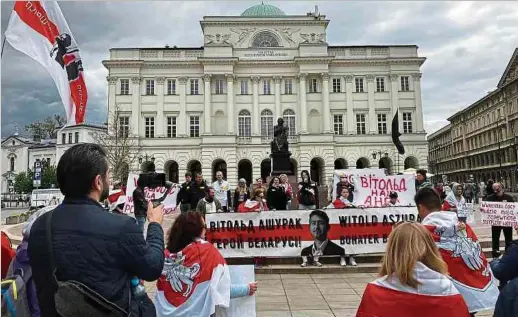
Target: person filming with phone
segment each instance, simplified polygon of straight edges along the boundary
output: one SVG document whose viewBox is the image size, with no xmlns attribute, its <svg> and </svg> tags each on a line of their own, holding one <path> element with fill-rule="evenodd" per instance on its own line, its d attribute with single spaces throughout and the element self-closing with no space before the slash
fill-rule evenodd
<svg viewBox="0 0 518 317">
<path fill-rule="evenodd" d="M 149 224 L 146 239 L 131 217 L 125 217 L 105 211 L 100 203 L 108 197 L 110 184 L 110 171 L 105 150 L 100 145 L 84 143 L 76 145 L 67 150 L 60 159 L 56 171 L 59 188 L 65 197 L 62 203 L 36 220 L 32 226 L 28 244 L 28 252 L 42 317 L 109 316 L 156 316 L 154 304 L 146 294 L 137 291 L 143 289 L 137 280 L 155 281 L 160 277 L 164 264 L 164 233 L 161 225 L 163 220 L 163 204 L 153 207 L 153 201 L 147 202 L 146 213 Z"/>
</svg>

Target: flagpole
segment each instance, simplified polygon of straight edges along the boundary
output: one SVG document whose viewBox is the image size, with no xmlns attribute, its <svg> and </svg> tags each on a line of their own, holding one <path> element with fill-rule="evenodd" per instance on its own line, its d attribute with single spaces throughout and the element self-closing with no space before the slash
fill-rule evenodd
<svg viewBox="0 0 518 317">
<path fill-rule="evenodd" d="M 1 48 L 0 59 L 3 57 L 4 47 L 6 42 L 6 38 L 4 34 L 4 39 L 3 39 Z"/>
</svg>

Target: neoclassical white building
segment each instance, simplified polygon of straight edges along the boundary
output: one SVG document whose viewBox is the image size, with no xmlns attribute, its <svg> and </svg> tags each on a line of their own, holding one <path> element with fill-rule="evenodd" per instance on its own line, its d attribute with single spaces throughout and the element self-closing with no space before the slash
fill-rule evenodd
<svg viewBox="0 0 518 317">
<path fill-rule="evenodd" d="M 278 117 L 283 117 L 289 129 L 294 174 L 304 169 L 311 170 L 314 180 L 326 185 L 335 168 L 385 167 L 394 172 L 401 171 L 406 167 L 427 167 L 427 144 L 423 127 L 420 68 L 426 58 L 418 56 L 417 45 L 369 46 L 332 46 L 327 43 L 326 30 L 330 21 L 316 11 L 303 15 L 288 15 L 272 5 L 261 4 L 248 9 L 238 16 L 206 16 L 200 22 L 204 47 L 111 48 L 109 59 L 102 62 L 108 70 L 108 106 L 111 116 L 116 108 L 120 116 L 120 129 L 139 140 L 143 153 L 154 157 L 157 169 L 166 172 L 171 180 L 182 180 L 185 171 L 200 171 L 209 179 L 216 169 L 224 169 L 230 182 L 235 183 L 240 176 L 249 180 L 266 176 L 270 170 L 269 155 L 273 129 Z M 399 109 L 399 128 L 407 154 L 398 156 L 391 140 L 391 120 Z M 130 170 L 138 170 L 140 166 L 131 166 Z"/>
</svg>

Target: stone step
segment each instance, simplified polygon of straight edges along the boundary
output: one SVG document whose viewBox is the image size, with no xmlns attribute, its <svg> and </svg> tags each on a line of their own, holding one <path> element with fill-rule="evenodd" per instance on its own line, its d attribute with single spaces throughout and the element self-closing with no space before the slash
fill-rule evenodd
<svg viewBox="0 0 518 317">
<path fill-rule="evenodd" d="M 301 267 L 301 257 L 289 258 L 269 258 L 265 259 L 266 266 L 256 268 L 256 273 L 261 274 L 293 274 L 316 273 L 345 273 L 350 272 L 369 273 L 378 272 L 379 270 L 383 254 L 371 254 L 367 255 L 359 255 L 354 258 L 358 264 L 357 268 L 349 265 L 343 267 L 338 264 L 339 260 L 337 257 L 320 258 L 320 262 L 324 265 L 321 267 L 317 267 L 310 264 L 306 267 Z M 249 265 L 253 264 L 253 258 L 233 258 L 227 260 L 228 265 Z M 491 248 L 484 248 L 483 251 L 487 259 L 492 259 Z"/>
</svg>

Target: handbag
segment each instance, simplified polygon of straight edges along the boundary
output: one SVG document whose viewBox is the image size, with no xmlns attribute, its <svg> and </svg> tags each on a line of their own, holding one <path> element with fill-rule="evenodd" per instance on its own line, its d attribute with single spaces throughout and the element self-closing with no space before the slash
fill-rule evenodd
<svg viewBox="0 0 518 317">
<path fill-rule="evenodd" d="M 46 236 L 50 265 L 53 277 L 53 281 L 58 288 L 54 296 L 55 307 L 58 314 L 63 317 L 90 317 L 94 316 L 99 317 L 126 317 L 131 315 L 128 312 L 106 299 L 101 295 L 82 283 L 73 280 L 63 281 L 59 281 L 56 276 L 56 269 L 52 244 L 52 217 L 55 210 L 51 210 L 46 217 Z M 129 292 L 129 307 L 131 307 L 131 292 Z"/>
</svg>

